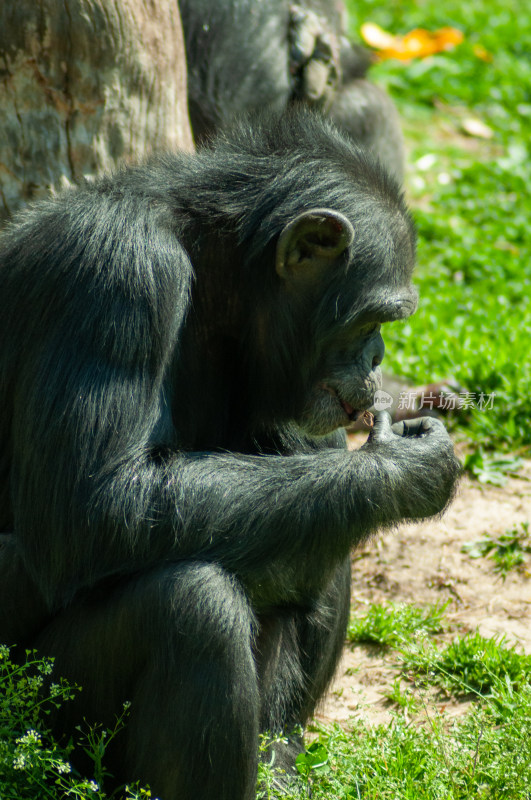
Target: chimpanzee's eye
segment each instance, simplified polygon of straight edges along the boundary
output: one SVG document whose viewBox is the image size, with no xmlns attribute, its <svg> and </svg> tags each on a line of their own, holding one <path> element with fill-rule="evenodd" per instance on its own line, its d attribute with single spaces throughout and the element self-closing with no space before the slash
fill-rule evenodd
<svg viewBox="0 0 531 800">
<path fill-rule="evenodd" d="M 374 333 L 379 331 L 381 327 L 381 323 L 371 323 L 362 327 L 359 332 L 359 336 L 368 336 Z"/>
</svg>

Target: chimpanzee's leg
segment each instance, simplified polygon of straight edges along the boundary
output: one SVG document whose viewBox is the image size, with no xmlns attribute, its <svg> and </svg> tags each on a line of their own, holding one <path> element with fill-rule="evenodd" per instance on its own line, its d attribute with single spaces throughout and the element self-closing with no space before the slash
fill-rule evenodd
<svg viewBox="0 0 531 800">
<path fill-rule="evenodd" d="M 66 610 L 39 636 L 38 649 L 56 657 L 55 673 L 77 682 L 84 688 L 77 702 L 65 706 L 57 726 L 61 731 L 80 723 L 83 717 L 110 725 L 126 699 L 132 701 L 130 714 L 109 766 L 122 781 L 138 780 L 151 786 L 153 795 L 168 800 L 250 800 L 255 797 L 259 711 L 258 685 L 252 650 L 253 617 L 246 598 L 237 583 L 219 567 L 200 563 L 170 564 L 92 593 Z"/>
<path fill-rule="evenodd" d="M 335 673 L 345 642 L 350 612 L 351 586 L 351 576 L 350 555 L 338 568 L 333 578 L 321 596 L 313 611 L 301 620 L 299 631 L 299 637 L 302 669 L 305 676 L 305 690 L 301 705 L 294 708 L 294 714 L 301 716 L 303 725 L 314 715 L 316 708 L 326 691 Z"/>
<path fill-rule="evenodd" d="M 2 592 L 2 599 L 0 603 L 0 643 L 10 645 L 19 645 L 19 651 L 23 653 L 26 645 L 46 623 L 49 616 L 44 599 L 34 582 L 28 574 L 22 557 L 19 538 L 13 533 L 0 533 L 0 585 Z"/>
<path fill-rule="evenodd" d="M 350 559 L 346 559 L 338 568 L 330 582 L 310 609 L 281 610 L 260 619 L 261 627 L 256 647 L 259 670 L 262 702 L 260 726 L 262 731 L 282 732 L 288 736 L 298 726 L 304 726 L 313 715 L 333 676 L 344 644 L 350 608 Z M 274 747 L 276 764 L 291 773 L 295 756 L 302 750 L 302 740 L 296 736 L 292 736 L 286 747 Z"/>
</svg>

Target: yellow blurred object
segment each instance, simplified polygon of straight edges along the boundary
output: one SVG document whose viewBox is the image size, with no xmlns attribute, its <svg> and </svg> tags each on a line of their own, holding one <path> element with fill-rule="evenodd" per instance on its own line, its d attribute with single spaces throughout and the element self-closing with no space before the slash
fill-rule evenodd
<svg viewBox="0 0 531 800">
<path fill-rule="evenodd" d="M 397 37 L 383 30 L 381 27 L 374 23 L 367 22 L 361 25 L 361 35 L 365 42 L 375 49 L 382 50 L 392 48 L 395 44 Z"/>
<path fill-rule="evenodd" d="M 474 55 L 478 58 L 486 62 L 491 62 L 493 59 L 493 55 L 488 51 L 481 45 L 477 43 L 473 48 Z"/>
<path fill-rule="evenodd" d="M 447 27 L 431 32 L 421 28 L 414 29 L 403 36 L 395 36 L 387 32 L 374 23 L 368 22 L 361 26 L 361 35 L 365 42 L 370 46 L 379 51 L 379 56 L 383 59 L 394 58 L 406 61 L 415 58 L 425 57 L 433 54 L 451 49 L 463 41 L 464 36 L 458 29 Z"/>
</svg>

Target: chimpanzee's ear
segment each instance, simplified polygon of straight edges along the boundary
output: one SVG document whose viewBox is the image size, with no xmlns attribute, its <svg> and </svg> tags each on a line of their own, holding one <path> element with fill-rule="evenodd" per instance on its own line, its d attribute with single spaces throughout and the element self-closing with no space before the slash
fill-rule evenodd
<svg viewBox="0 0 531 800">
<path fill-rule="evenodd" d="M 328 266 L 348 249 L 354 237 L 354 229 L 349 220 L 339 212 L 328 209 L 311 209 L 298 215 L 285 226 L 279 237 L 276 254 L 276 272 L 283 278 L 287 279 L 296 275 L 310 275 Z"/>
</svg>

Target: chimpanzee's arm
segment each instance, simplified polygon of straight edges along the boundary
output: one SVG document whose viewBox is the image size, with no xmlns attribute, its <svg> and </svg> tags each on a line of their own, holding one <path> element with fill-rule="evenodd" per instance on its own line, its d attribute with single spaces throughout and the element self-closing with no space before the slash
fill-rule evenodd
<svg viewBox="0 0 531 800">
<path fill-rule="evenodd" d="M 190 116 L 195 140 L 200 141 L 243 113 L 265 107 L 282 111 L 287 105 L 291 89 L 288 53 L 289 4 L 284 0 L 270 0 L 259 2 L 244 0 L 182 0 L 179 4 L 186 46 Z"/>
<path fill-rule="evenodd" d="M 359 452 L 335 450 L 291 456 L 248 456 L 176 452 L 149 445 L 151 432 L 160 424 L 160 382 L 166 360 L 143 362 L 136 368 L 122 356 L 135 347 L 135 333 L 140 336 L 140 316 L 131 335 L 119 331 L 106 362 L 102 352 L 84 352 L 73 330 L 60 347 L 47 349 L 47 361 L 40 363 L 24 411 L 17 414 L 15 439 L 24 438 L 23 457 L 18 459 L 15 498 L 18 524 L 28 562 L 42 591 L 53 605 L 67 600 L 76 587 L 88 586 L 108 576 L 132 573 L 165 560 L 189 558 L 218 562 L 237 574 L 257 602 L 279 603 L 312 593 L 347 550 L 377 528 L 406 518 L 436 514 L 446 503 L 455 474 L 451 445 L 444 432 L 436 427 L 430 435 L 408 441 L 391 433 Z M 103 323 L 100 347 L 110 349 Z"/>
<path fill-rule="evenodd" d="M 89 585 L 108 575 L 129 573 L 167 559 L 192 558 L 217 561 L 239 575 L 250 594 L 274 604 L 314 590 L 348 549 L 379 527 L 397 522 L 405 517 L 420 517 L 437 513 L 445 505 L 455 473 L 450 444 L 440 440 L 431 450 L 419 439 L 420 448 L 403 451 L 402 462 L 383 446 L 352 453 L 338 450 L 298 456 L 249 456 L 201 454 L 152 455 L 142 443 L 111 459 L 96 471 L 76 469 L 75 461 L 83 462 L 83 453 L 56 453 L 55 464 L 42 461 L 42 474 L 37 478 L 28 512 L 34 525 L 23 526 L 24 545 L 38 563 L 38 572 L 49 584 L 40 588 L 49 596 L 67 594 L 70 586 Z M 58 493 L 69 498 L 69 508 L 53 504 Z M 130 416 L 137 412 L 134 390 L 131 394 Z M 105 409 L 113 424 L 121 422 L 111 409 Z M 438 469 L 437 480 L 429 476 Z"/>
<path fill-rule="evenodd" d="M 435 514 L 447 504 L 457 469 L 445 431 L 435 423 L 429 444 L 423 440 L 396 443 L 387 441 L 386 418 L 378 423 L 384 430 L 381 441 L 356 452 L 334 450 L 295 456 L 251 456 L 200 454 L 180 454 L 163 466 L 146 463 L 139 470 L 138 491 L 126 470 L 116 475 L 106 490 L 108 502 L 128 496 L 132 499 L 143 529 L 143 562 L 158 557 L 187 556 L 216 561 L 237 573 L 252 596 L 265 602 L 278 603 L 314 593 L 340 558 L 378 528 L 388 526 L 406 518 L 418 518 Z M 151 529 L 145 525 L 155 507 L 157 511 Z M 126 533 L 123 545 L 130 549 L 130 540 Z"/>
<path fill-rule="evenodd" d="M 8 300 L 6 304 L 4 362 L 12 416 L 12 495 L 14 519 L 28 569 L 51 606 L 67 601 L 75 591 L 109 576 L 132 573 L 165 560 L 189 558 L 217 561 L 236 573 L 257 601 L 278 603 L 314 590 L 350 548 L 380 526 L 437 513 L 447 502 L 456 473 L 451 444 L 443 430 L 437 429 L 409 440 L 384 431 L 367 449 L 353 453 L 334 449 L 292 456 L 247 456 L 180 452 L 168 406 L 163 400 L 179 350 L 180 333 L 190 307 L 191 265 L 163 210 L 116 185 L 108 194 L 69 195 L 48 217 L 45 208 L 7 240 L 3 254 L 3 278 Z"/>
</svg>

